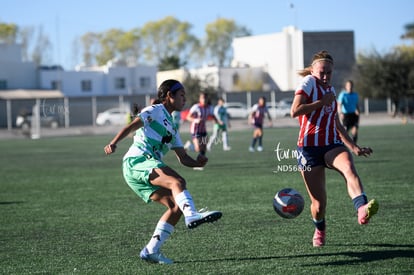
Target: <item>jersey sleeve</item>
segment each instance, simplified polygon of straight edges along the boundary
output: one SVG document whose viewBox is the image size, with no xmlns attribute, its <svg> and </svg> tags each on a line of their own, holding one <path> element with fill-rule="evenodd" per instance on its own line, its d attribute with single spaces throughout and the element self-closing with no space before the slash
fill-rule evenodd
<svg viewBox="0 0 414 275">
<path fill-rule="evenodd" d="M 310 96 L 313 89 L 315 85 L 315 80 L 312 76 L 308 75 L 309 76 L 304 77 L 302 81 L 298 86 L 296 89 L 295 94 L 296 95 L 303 95 L 308 98 Z"/>
<path fill-rule="evenodd" d="M 191 116 L 191 117 L 196 118 L 198 117 L 198 111 L 199 107 L 198 104 L 195 104 L 190 108 L 189 113 Z"/>
<path fill-rule="evenodd" d="M 258 104 L 254 104 L 251 109 L 250 112 L 251 113 L 253 113 L 257 111 L 258 109 Z"/>
<path fill-rule="evenodd" d="M 344 93 L 345 92 L 341 91 L 337 99 L 337 102 L 341 104 L 342 104 Z"/>
<path fill-rule="evenodd" d="M 176 148 L 183 147 L 182 141 L 180 136 L 179 131 L 177 131 L 173 140 L 174 140 L 173 144 L 171 146 L 172 149 Z"/>
<path fill-rule="evenodd" d="M 144 124 L 145 125 L 149 123 L 153 120 L 154 106 L 150 106 L 146 107 L 138 114 L 137 115 L 141 120 Z"/>
</svg>

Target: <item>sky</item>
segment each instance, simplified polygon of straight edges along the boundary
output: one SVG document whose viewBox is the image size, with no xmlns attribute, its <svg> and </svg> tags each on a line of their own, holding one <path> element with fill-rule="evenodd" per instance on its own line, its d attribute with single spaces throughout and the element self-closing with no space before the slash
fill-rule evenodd
<svg viewBox="0 0 414 275">
<path fill-rule="evenodd" d="M 144 26 L 148 22 L 160 20 L 167 16 L 173 16 L 179 20 L 192 24 L 191 33 L 200 39 L 205 38 L 205 26 L 219 18 L 233 19 L 238 25 L 246 27 L 254 35 L 268 34 L 281 32 L 285 26 L 294 26 L 303 31 L 354 31 L 356 52 L 370 52 L 374 50 L 381 53 L 389 52 L 395 46 L 410 43 L 399 38 L 405 31 L 405 24 L 414 23 L 414 0 L 408 0 L 304 0 L 211 0 L 207 1 L 187 0 L 31 0 L 0 0 L 0 22 L 16 24 L 20 27 L 34 27 L 38 29 L 42 28 L 44 34 L 48 36 L 52 46 L 50 59 L 52 64 L 60 64 L 67 70 L 73 69 L 78 61 L 73 58 L 73 41 L 88 32 L 104 32 L 110 29 L 115 28 L 126 31 Z"/>
</svg>

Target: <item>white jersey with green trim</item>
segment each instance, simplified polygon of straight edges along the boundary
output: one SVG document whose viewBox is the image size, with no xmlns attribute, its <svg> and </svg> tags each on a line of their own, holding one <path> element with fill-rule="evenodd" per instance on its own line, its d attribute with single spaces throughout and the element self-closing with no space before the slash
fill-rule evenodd
<svg viewBox="0 0 414 275">
<path fill-rule="evenodd" d="M 227 109 L 225 106 L 221 105 L 216 105 L 214 109 L 214 115 L 216 118 L 216 119 L 221 121 L 225 124 L 227 124 L 228 120 L 228 116 Z"/>
<path fill-rule="evenodd" d="M 148 158 L 152 157 L 159 160 L 172 148 L 183 147 L 179 132 L 173 121 L 171 114 L 166 109 L 163 104 L 156 104 L 144 108 L 138 115 L 144 124 L 144 126 L 137 130 L 134 138 L 134 142 L 125 155 L 124 159 L 130 157 L 145 156 Z"/>
</svg>

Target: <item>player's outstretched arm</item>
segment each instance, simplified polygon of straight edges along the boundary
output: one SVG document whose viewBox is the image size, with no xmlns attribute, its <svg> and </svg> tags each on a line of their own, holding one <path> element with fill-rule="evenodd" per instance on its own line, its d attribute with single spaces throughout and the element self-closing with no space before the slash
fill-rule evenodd
<svg viewBox="0 0 414 275">
<path fill-rule="evenodd" d="M 107 155 L 111 154 L 115 152 L 117 143 L 119 142 L 127 136 L 128 136 L 130 132 L 138 130 L 139 128 L 143 126 L 143 124 L 140 118 L 138 117 L 137 117 L 129 124 L 120 130 L 117 135 L 113 138 L 109 144 L 104 147 L 104 151 Z"/>
<path fill-rule="evenodd" d="M 183 147 L 178 147 L 173 149 L 180 163 L 188 167 L 203 167 L 207 164 L 208 158 L 204 156 L 200 155 L 197 156 L 197 159 L 195 159 L 188 155 L 186 151 Z"/>
</svg>

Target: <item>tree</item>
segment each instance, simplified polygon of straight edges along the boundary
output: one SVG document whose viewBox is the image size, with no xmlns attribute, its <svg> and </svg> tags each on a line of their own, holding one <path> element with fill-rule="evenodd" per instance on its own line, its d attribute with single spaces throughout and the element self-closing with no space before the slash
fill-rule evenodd
<svg viewBox="0 0 414 275">
<path fill-rule="evenodd" d="M 231 64 L 230 63 L 232 55 L 231 50 L 231 46 L 234 38 L 237 37 L 246 36 L 250 35 L 250 31 L 249 31 L 244 27 L 237 25 L 234 20 L 220 18 L 215 21 L 207 25 L 205 30 L 206 32 L 206 39 L 204 47 L 207 56 L 211 58 L 217 66 L 222 67 L 225 65 Z"/>
<path fill-rule="evenodd" d="M 404 34 L 400 37 L 403 39 L 409 39 L 414 41 L 414 23 L 410 23 L 410 24 L 405 25 L 405 30 L 406 30 L 405 34 Z"/>
<path fill-rule="evenodd" d="M 87 34 L 82 35 L 80 39 L 83 50 L 83 55 L 82 59 L 85 66 L 89 66 L 93 65 L 95 61 L 95 57 L 98 53 L 99 49 L 99 39 L 100 35 L 96 33 L 91 32 L 85 33 Z"/>
<path fill-rule="evenodd" d="M 108 61 L 116 59 L 117 55 L 118 45 L 118 40 L 119 42 L 124 34 L 123 30 L 117 29 L 111 29 L 99 35 L 100 51 L 95 57 L 98 64 L 99 65 L 105 65 Z"/>
<path fill-rule="evenodd" d="M 198 40 L 194 35 L 190 34 L 191 24 L 186 22 L 182 22 L 172 16 L 168 16 L 158 21 L 152 21 L 145 24 L 141 29 L 141 33 L 143 44 L 143 52 L 147 61 L 156 65 L 163 63 L 164 66 L 167 60 L 176 62 L 177 59 L 181 61 L 176 64 L 173 63 L 169 65 L 187 64 L 186 63 L 198 49 L 200 44 Z"/>
<path fill-rule="evenodd" d="M 32 61 L 39 66 L 43 64 L 45 62 L 49 62 L 51 61 L 50 52 L 52 45 L 48 37 L 48 36 L 43 33 L 43 28 L 39 27 L 37 34 L 36 40 L 31 56 Z"/>
<path fill-rule="evenodd" d="M 355 81 L 355 86 L 360 93 L 365 97 L 380 98 L 390 98 L 396 107 L 395 110 L 398 111 L 402 100 L 409 96 L 410 92 L 414 86 L 414 59 L 408 54 L 402 51 L 396 50 L 395 51 L 382 56 L 376 52 L 367 55 L 359 54 L 357 60 L 357 66 L 353 73 Z"/>
<path fill-rule="evenodd" d="M 29 55 L 29 49 L 30 43 L 32 39 L 35 32 L 34 28 L 32 27 L 23 27 L 19 32 L 20 39 L 21 43 L 22 55 L 22 60 L 24 61 L 28 61 L 30 60 Z"/>
<path fill-rule="evenodd" d="M 17 25 L 12 23 L 9 24 L 5 23 L 0 23 L 0 43 L 5 43 L 9 44 L 16 43 L 16 41 L 19 29 Z"/>
<path fill-rule="evenodd" d="M 179 68 L 184 67 L 186 64 L 186 62 L 181 62 L 179 57 L 177 56 L 168 56 L 166 57 L 161 59 L 159 64 L 158 65 L 158 70 L 161 71 L 173 70 Z"/>
<path fill-rule="evenodd" d="M 125 32 L 120 38 L 117 43 L 118 57 L 120 60 L 124 60 L 127 64 L 131 64 L 135 65 L 139 62 L 142 45 L 140 29 L 136 28 L 129 31 Z"/>
<path fill-rule="evenodd" d="M 191 76 L 191 74 L 187 74 L 183 82 L 183 84 L 186 90 L 186 98 L 190 105 L 197 103 L 199 99 L 199 92 L 203 92 L 207 93 L 208 97 L 210 100 L 214 100 L 217 98 L 217 94 L 216 90 L 212 87 L 207 85 L 209 84 L 204 82 L 197 77 L 195 76 Z"/>
</svg>

